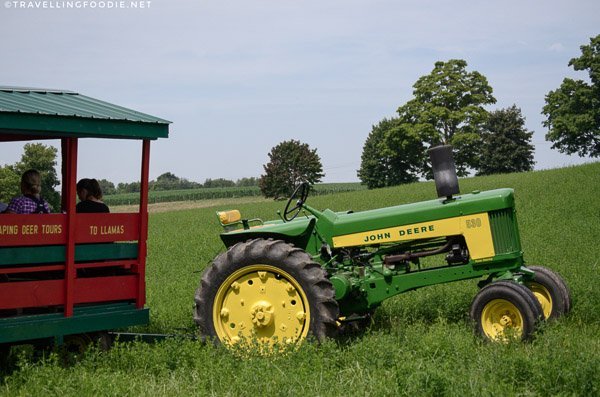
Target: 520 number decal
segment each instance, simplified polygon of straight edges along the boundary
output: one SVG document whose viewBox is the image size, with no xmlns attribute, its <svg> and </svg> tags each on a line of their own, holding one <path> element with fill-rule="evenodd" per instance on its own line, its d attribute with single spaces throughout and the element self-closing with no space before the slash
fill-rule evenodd
<svg viewBox="0 0 600 397">
<path fill-rule="evenodd" d="M 466 222 L 466 227 L 469 228 L 478 228 L 482 226 L 482 223 L 481 218 L 474 218 L 472 219 L 467 219 Z"/>
</svg>

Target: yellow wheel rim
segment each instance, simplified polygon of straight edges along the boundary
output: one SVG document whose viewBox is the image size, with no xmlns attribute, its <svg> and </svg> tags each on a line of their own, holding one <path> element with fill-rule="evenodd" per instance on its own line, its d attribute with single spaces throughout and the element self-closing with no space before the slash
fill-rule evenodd
<svg viewBox="0 0 600 397">
<path fill-rule="evenodd" d="M 218 338 L 223 342 L 232 345 L 244 340 L 256 340 L 262 343 L 272 345 L 276 343 L 292 344 L 304 339 L 308 333 L 310 321 L 310 310 L 307 297 L 299 283 L 289 274 L 274 266 L 258 264 L 240 269 L 231 274 L 220 287 L 217 292 L 213 308 L 213 321 Z"/>
<path fill-rule="evenodd" d="M 481 323 L 484 334 L 490 339 L 496 341 L 507 341 L 511 338 L 515 338 L 520 339 L 523 334 L 523 318 L 521 313 L 515 305 L 508 301 L 503 299 L 496 299 L 489 302 L 484 308 L 481 315 Z"/>
<path fill-rule="evenodd" d="M 541 305 L 543 312 L 544 318 L 547 319 L 550 317 L 552 311 L 553 305 L 551 295 L 548 289 L 541 284 L 534 282 L 530 282 L 526 284 L 533 293 Z"/>
</svg>

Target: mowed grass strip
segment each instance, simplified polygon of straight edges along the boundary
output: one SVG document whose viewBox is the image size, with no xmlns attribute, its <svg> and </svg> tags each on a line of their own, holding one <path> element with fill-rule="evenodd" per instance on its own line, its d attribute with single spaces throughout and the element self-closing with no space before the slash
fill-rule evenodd
<svg viewBox="0 0 600 397">
<path fill-rule="evenodd" d="M 374 325 L 363 336 L 321 344 L 305 343 L 295 352 L 272 358 L 250 357 L 243 360 L 221 347 L 176 339 L 152 345 L 141 343 L 119 344 L 109 352 L 87 351 L 75 365 L 64 366 L 55 355 L 38 362 L 25 351 L 13 373 L 4 376 L 0 394 L 13 395 L 248 395 L 411 395 L 568 395 L 589 396 L 600 395 L 600 243 L 600 162 L 581 166 L 536 172 L 460 179 L 461 192 L 507 187 L 515 188 L 521 237 L 527 263 L 547 266 L 559 272 L 569 284 L 573 297 L 573 312 L 565 318 L 543 326 L 533 342 L 502 345 L 484 343 L 474 335 L 466 314 L 477 289 L 475 280 L 428 287 L 390 299 L 376 312 Z M 201 271 L 222 248 L 219 236 L 221 229 L 215 217 L 215 210 L 237 208 L 247 217 L 275 218 L 284 202 L 238 203 L 230 202 L 223 206 L 151 214 L 148 265 L 148 305 L 151 309 L 151 325 L 139 331 L 184 334 L 196 332 L 192 317 L 193 293 L 199 281 Z M 362 210 L 436 198 L 432 181 L 391 188 L 314 197 L 309 197 L 309 203 L 318 208 Z"/>
</svg>

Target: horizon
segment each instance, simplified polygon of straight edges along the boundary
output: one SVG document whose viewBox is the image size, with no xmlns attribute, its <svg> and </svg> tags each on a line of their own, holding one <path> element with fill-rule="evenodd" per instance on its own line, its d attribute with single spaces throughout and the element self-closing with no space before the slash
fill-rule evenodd
<svg viewBox="0 0 600 397">
<path fill-rule="evenodd" d="M 528 171 L 518 171 L 506 173 L 500 173 L 484 175 L 476 175 L 476 174 L 464 176 L 457 176 L 458 180 L 469 179 L 483 177 L 491 177 L 504 175 L 551 171 L 560 169 L 586 166 L 598 163 L 600 163 L 600 159 L 590 159 L 590 161 L 579 163 L 541 169 L 535 169 Z M 428 179 L 420 178 L 417 181 L 371 189 L 368 189 L 362 182 L 358 181 L 323 182 L 318 182 L 313 185 L 325 185 L 348 184 L 360 184 L 361 186 L 365 186 L 365 190 L 382 189 L 417 183 L 429 182 L 434 183 L 434 179 Z M 240 188 L 253 188 L 258 186 L 255 185 L 251 186 L 213 187 L 200 187 L 185 189 L 173 189 L 173 191 L 181 190 L 202 189 L 217 189 Z M 203 184 L 201 182 L 189 180 L 189 182 Z M 118 194 L 137 194 L 134 192 L 132 193 L 115 193 Z M 140 181 L 130 181 L 125 183 L 135 183 Z M 149 180 L 149 182 L 156 181 L 156 178 Z M 229 181 L 237 182 L 240 178 L 238 179 Z M 161 191 L 170 191 L 168 190 L 158 190 Z M 220 178 L 211 178 L 214 179 L 222 179 Z"/>
</svg>

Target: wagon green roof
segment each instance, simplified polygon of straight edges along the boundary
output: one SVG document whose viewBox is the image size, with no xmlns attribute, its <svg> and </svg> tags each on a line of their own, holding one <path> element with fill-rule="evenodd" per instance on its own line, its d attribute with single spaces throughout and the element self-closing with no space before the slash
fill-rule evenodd
<svg viewBox="0 0 600 397">
<path fill-rule="evenodd" d="M 167 138 L 170 121 L 86 96 L 73 91 L 32 88 L 0 86 L 0 141 L 31 139 L 57 139 L 65 137 L 79 137 L 145 139 Z"/>
</svg>

